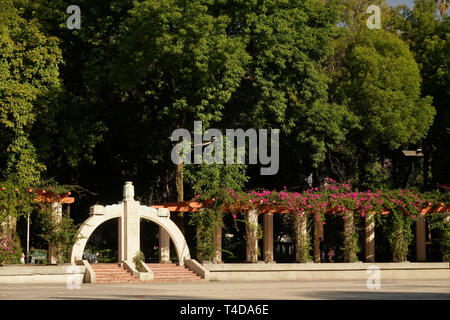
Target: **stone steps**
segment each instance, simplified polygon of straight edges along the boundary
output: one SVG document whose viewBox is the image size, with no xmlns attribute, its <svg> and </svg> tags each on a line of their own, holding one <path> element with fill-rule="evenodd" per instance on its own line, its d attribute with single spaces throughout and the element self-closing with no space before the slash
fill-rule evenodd
<svg viewBox="0 0 450 320">
<path fill-rule="evenodd" d="M 178 266 L 174 263 L 166 264 L 161 264 L 149 263 L 148 266 L 154 273 L 154 278 L 153 282 L 183 282 L 202 281 L 201 277 L 191 271 L 187 268 L 183 266 Z"/>
<path fill-rule="evenodd" d="M 185 282 L 202 281 L 201 277 L 183 266 L 178 266 L 175 264 L 159 264 L 149 263 L 148 266 L 154 273 L 154 279 L 149 282 Z M 108 283 L 131 282 L 139 282 L 140 280 L 134 277 L 128 270 L 116 263 L 91 264 L 92 267 L 96 275 L 96 281 L 99 283 Z"/>
<path fill-rule="evenodd" d="M 137 282 L 140 280 L 136 278 L 122 266 L 116 263 L 112 263 L 110 264 L 91 264 L 92 267 L 96 275 L 96 281 L 99 283 L 110 283 L 131 282 Z"/>
</svg>

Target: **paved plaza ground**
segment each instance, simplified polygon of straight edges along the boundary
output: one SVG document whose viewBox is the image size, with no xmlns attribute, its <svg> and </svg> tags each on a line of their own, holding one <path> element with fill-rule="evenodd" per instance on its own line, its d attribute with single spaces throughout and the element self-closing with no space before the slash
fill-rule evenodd
<svg viewBox="0 0 450 320">
<path fill-rule="evenodd" d="M 411 280 L 399 280 L 397 281 L 382 281 L 380 289 L 368 289 L 365 281 L 275 281 L 253 282 L 221 282 L 215 281 L 195 283 L 136 283 L 102 284 L 81 284 L 80 289 L 69 289 L 63 284 L 0 284 L 0 299 L 31 299 L 72 300 L 89 299 L 161 300 L 206 299 L 243 300 L 269 300 L 273 299 L 282 300 L 315 300 L 356 299 L 371 300 L 375 299 L 388 300 L 404 299 L 425 300 L 431 299 L 450 300 L 450 280 L 429 280 L 425 281 Z"/>
</svg>

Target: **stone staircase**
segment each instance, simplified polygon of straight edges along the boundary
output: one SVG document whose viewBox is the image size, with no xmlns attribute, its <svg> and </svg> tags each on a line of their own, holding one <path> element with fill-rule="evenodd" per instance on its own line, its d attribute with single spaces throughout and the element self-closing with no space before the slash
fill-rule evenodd
<svg viewBox="0 0 450 320">
<path fill-rule="evenodd" d="M 148 267 L 152 270 L 154 274 L 154 278 L 151 282 L 181 282 L 202 281 L 201 277 L 187 268 L 183 266 L 178 266 L 174 263 L 162 263 L 164 264 L 156 263 L 147 263 Z"/>
<path fill-rule="evenodd" d="M 137 282 L 141 281 L 137 278 L 133 277 L 133 275 L 122 266 L 117 263 L 95 263 L 91 264 L 91 265 L 96 275 L 96 279 L 97 283 L 104 283 Z"/>
</svg>

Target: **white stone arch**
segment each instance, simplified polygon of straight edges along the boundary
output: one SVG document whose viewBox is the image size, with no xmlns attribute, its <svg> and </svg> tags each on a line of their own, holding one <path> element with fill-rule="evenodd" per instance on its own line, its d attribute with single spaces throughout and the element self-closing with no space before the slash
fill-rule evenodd
<svg viewBox="0 0 450 320">
<path fill-rule="evenodd" d="M 82 260 L 84 249 L 90 237 L 97 228 L 102 224 L 107 221 L 115 218 L 119 218 L 119 261 L 121 256 L 120 252 L 124 250 L 124 241 L 123 237 L 125 237 L 123 230 L 124 218 L 124 211 L 125 207 L 123 201 L 117 205 L 108 206 L 104 207 L 100 205 L 96 205 L 91 208 L 90 213 L 91 217 L 82 224 L 78 230 L 78 234 L 79 238 L 73 247 L 70 256 L 70 262 L 73 263 L 78 260 Z M 168 209 L 161 209 L 157 210 L 151 207 L 143 206 L 138 206 L 138 217 L 152 221 L 162 228 L 167 232 L 173 243 L 177 253 L 179 264 L 184 265 L 185 260 L 190 259 L 190 252 L 186 241 L 181 231 L 171 219 Z M 137 204 L 138 202 L 133 202 Z"/>
<path fill-rule="evenodd" d="M 181 231 L 178 227 L 169 217 L 169 212 L 167 209 L 158 211 L 155 208 L 143 206 L 140 206 L 140 218 L 149 220 L 155 223 L 159 226 L 163 228 L 168 234 L 174 245 L 175 249 L 177 253 L 178 260 L 180 265 L 184 265 L 184 262 L 190 258 L 190 252 L 186 241 L 184 236 Z"/>
</svg>

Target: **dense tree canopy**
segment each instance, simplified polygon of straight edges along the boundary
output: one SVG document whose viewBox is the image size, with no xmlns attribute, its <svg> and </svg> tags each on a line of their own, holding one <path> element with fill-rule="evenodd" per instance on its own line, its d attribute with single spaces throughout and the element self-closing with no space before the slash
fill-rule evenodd
<svg viewBox="0 0 450 320">
<path fill-rule="evenodd" d="M 76 3 L 81 9 L 81 30 L 69 30 L 66 25 L 68 0 L 8 0 L 1 3 L 0 50 L 0 168 L 4 176 L 15 174 L 30 183 L 41 177 L 53 177 L 61 183 L 77 184 L 96 192 L 95 201 L 106 202 L 117 201 L 117 192 L 125 179 L 134 181 L 140 200 L 144 202 L 172 201 L 180 198 L 179 184 L 185 185 L 184 198 L 192 198 L 199 189 L 232 183 L 236 189 L 258 187 L 303 189 L 312 181 L 317 186 L 321 178 L 330 176 L 342 181 L 351 180 L 358 189 L 376 186 L 405 186 L 408 182 L 410 163 L 401 156 L 401 149 L 423 147 L 425 156 L 417 181 L 424 190 L 449 181 L 449 96 L 449 16 L 440 17 L 433 0 L 417 0 L 415 10 L 392 9 L 383 1 L 347 0 L 292 0 L 288 1 L 196 0 L 187 3 L 177 0 L 80 0 Z M 174 143 L 170 141 L 171 132 L 178 127 L 192 131 L 194 120 L 203 120 L 203 128 L 280 129 L 280 170 L 276 176 L 259 176 L 259 165 L 227 167 L 221 166 L 191 165 L 177 170 L 170 157 Z M 367 9 L 373 3 L 381 6 L 382 30 L 367 30 Z M 82 220 L 93 199 L 89 198 L 74 211 L 77 219 Z M 184 172 L 185 180 L 176 179 Z"/>
<path fill-rule="evenodd" d="M 57 38 L 49 37 L 40 32 L 38 21 L 34 20 L 28 21 L 21 17 L 11 0 L 1 2 L 0 13 L 1 22 L 0 29 L 0 127 L 1 132 L 0 141 L 0 160 L 5 174 L 16 175 L 22 180 L 32 183 L 39 179 L 39 175 L 45 167 L 36 151 L 36 148 L 30 139 L 30 134 L 37 118 L 52 112 L 48 105 L 60 89 L 60 81 L 58 67 L 62 59 Z"/>
</svg>

